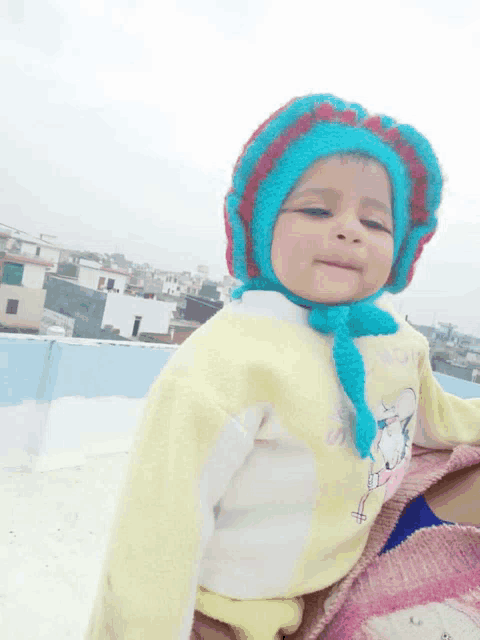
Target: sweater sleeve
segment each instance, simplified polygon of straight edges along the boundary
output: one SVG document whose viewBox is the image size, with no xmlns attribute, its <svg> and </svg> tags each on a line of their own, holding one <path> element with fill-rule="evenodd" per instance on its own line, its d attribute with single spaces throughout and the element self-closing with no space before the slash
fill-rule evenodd
<svg viewBox="0 0 480 640">
<path fill-rule="evenodd" d="M 214 531 L 214 509 L 234 474 L 243 463 L 254 446 L 254 439 L 220 406 L 213 390 L 199 381 L 193 385 L 189 375 L 181 376 L 162 371 L 150 390 L 134 444 L 123 490 L 118 504 L 100 580 L 85 640 L 155 640 L 162 639 L 189 640 L 193 622 L 198 580 L 204 551 Z"/>
<path fill-rule="evenodd" d="M 424 362 L 420 383 L 420 392 L 417 422 L 417 430 L 413 442 L 417 445 L 432 449 L 452 449 L 459 444 L 480 445 L 480 397 L 465 399 L 444 391 L 434 376 L 428 356 Z"/>
</svg>

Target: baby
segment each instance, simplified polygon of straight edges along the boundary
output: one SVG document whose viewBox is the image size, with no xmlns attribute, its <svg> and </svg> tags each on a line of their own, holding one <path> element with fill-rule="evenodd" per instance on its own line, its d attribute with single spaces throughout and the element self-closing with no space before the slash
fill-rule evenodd
<svg viewBox="0 0 480 640">
<path fill-rule="evenodd" d="M 226 198 L 227 263 L 231 274 L 244 284 L 232 293 L 233 300 L 191 335 L 171 357 L 152 386 L 137 436 L 86 638 L 90 640 L 188 640 L 191 636 L 195 610 L 231 626 L 239 640 L 275 640 L 294 632 L 302 622 L 303 595 L 329 587 L 345 576 L 361 556 L 373 523 L 384 502 L 395 493 L 409 465 L 412 443 L 430 448 L 452 448 L 459 443 L 480 444 L 480 399 L 463 400 L 443 391 L 431 372 L 427 340 L 397 315 L 382 294 L 402 292 L 411 281 L 418 258 L 436 230 L 442 183 L 439 165 L 429 144 L 416 130 L 385 116 L 372 117 L 360 106 L 323 93 L 292 100 L 261 125 L 246 144 L 234 170 L 232 186 Z"/>
</svg>

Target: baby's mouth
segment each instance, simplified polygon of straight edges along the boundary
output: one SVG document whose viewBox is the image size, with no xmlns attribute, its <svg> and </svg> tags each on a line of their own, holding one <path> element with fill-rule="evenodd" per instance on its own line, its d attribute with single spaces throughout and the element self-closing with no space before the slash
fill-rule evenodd
<svg viewBox="0 0 480 640">
<path fill-rule="evenodd" d="M 358 271 L 358 269 L 354 267 L 346 265 L 344 265 L 332 262 L 322 261 L 318 260 L 314 262 L 321 264 L 324 264 L 328 266 L 335 267 L 341 269 L 353 271 Z"/>
</svg>

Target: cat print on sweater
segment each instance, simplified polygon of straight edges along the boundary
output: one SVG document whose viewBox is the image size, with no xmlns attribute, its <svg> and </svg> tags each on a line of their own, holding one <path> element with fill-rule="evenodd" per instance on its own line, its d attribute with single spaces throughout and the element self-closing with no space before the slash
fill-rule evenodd
<svg viewBox="0 0 480 640">
<path fill-rule="evenodd" d="M 394 403 L 389 406 L 382 403 L 376 412 L 376 418 L 378 430 L 376 438 L 371 448 L 374 454 L 380 452 L 383 458 L 383 467 L 374 472 L 374 467 L 378 464 L 376 460 L 371 462 L 370 470 L 367 483 L 367 490 L 360 501 L 358 510 L 351 514 L 359 524 L 368 519 L 364 512 L 365 504 L 370 493 L 380 487 L 385 486 L 384 503 L 392 496 L 398 488 L 406 472 L 411 456 L 411 441 L 408 426 L 414 416 L 417 404 L 417 399 L 414 389 L 408 388 L 401 392 Z"/>
</svg>

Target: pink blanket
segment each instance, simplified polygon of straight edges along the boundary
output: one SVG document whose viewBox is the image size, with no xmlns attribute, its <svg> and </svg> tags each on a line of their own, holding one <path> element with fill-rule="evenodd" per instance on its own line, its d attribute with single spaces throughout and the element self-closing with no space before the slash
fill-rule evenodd
<svg viewBox="0 0 480 640">
<path fill-rule="evenodd" d="M 480 463 L 480 446 L 459 445 L 452 451 L 438 451 L 425 449 L 413 445 L 411 465 L 400 486 L 390 500 L 384 504 L 371 531 L 368 542 L 358 563 L 347 576 L 331 587 L 322 591 L 304 595 L 305 610 L 301 626 L 295 633 L 284 637 L 290 640 L 360 640 L 404 638 L 411 640 L 418 638 L 435 637 L 438 630 L 434 625 L 444 625 L 449 616 L 458 634 L 450 637 L 480 638 L 480 528 L 457 525 L 434 527 L 417 531 L 397 547 L 379 556 L 406 504 L 432 486 L 448 473 Z M 196 611 L 191 640 L 238 640 L 231 627 Z M 470 635 L 471 628 L 478 629 L 478 636 Z M 438 637 L 449 637 L 447 630 L 443 630 Z M 462 636 L 458 636 L 460 626 L 464 631 Z"/>
</svg>

